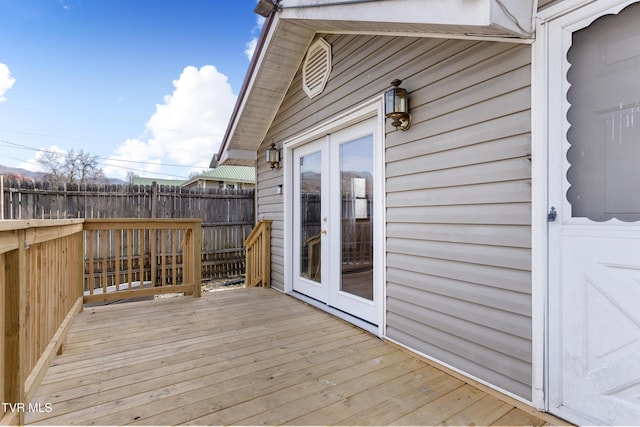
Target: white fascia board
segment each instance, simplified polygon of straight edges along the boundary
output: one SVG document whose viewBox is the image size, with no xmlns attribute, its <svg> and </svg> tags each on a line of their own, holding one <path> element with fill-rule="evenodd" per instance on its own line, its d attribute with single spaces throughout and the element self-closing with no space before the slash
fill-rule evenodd
<svg viewBox="0 0 640 427">
<path fill-rule="evenodd" d="M 457 27 L 502 28 L 505 34 L 517 35 L 521 37 L 531 37 L 533 30 L 532 16 L 535 4 L 535 0 L 393 0 L 351 3 L 347 0 L 342 4 L 334 0 L 283 0 L 280 4 L 282 8 L 280 14 L 283 19 L 299 20 L 348 21 L 353 24 L 359 22 L 397 24 L 398 32 L 402 32 L 403 24 L 420 24 Z"/>
<path fill-rule="evenodd" d="M 219 164 L 224 165 L 252 166 L 256 166 L 255 165 L 257 158 L 257 151 L 250 150 L 236 149 L 228 149 L 223 152 L 223 154 Z"/>
<path fill-rule="evenodd" d="M 331 0 L 285 0 L 280 3 L 282 8 L 281 15 L 283 19 L 324 20 L 376 22 L 395 23 L 432 24 L 480 25 L 485 26 L 490 23 L 490 0 L 394 0 L 353 3 L 346 1 L 341 5 L 339 1 Z"/>
</svg>

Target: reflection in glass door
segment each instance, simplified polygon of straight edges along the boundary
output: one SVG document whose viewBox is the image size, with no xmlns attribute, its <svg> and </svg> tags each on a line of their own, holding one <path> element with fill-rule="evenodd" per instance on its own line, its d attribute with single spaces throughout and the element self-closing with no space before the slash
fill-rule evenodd
<svg viewBox="0 0 640 427">
<path fill-rule="evenodd" d="M 295 149 L 293 153 L 293 263 L 294 274 L 293 285 L 294 290 L 322 302 L 326 303 L 328 298 L 328 285 L 327 274 L 323 274 L 327 269 L 329 264 L 326 260 L 328 249 L 326 244 L 327 236 L 327 215 L 328 199 L 326 194 L 328 186 L 326 182 L 327 175 L 323 169 L 326 168 L 326 142 L 324 138 Z"/>
<path fill-rule="evenodd" d="M 321 213 L 321 192 L 322 188 L 321 177 L 321 152 L 315 152 L 299 158 L 299 174 L 300 186 L 299 190 L 300 218 L 299 224 L 300 228 L 300 273 L 301 277 L 321 283 L 321 238 L 322 234 Z"/>
<path fill-rule="evenodd" d="M 373 166 L 373 139 L 371 134 L 340 145 L 341 226 L 341 253 L 340 290 L 373 301 Z"/>
</svg>

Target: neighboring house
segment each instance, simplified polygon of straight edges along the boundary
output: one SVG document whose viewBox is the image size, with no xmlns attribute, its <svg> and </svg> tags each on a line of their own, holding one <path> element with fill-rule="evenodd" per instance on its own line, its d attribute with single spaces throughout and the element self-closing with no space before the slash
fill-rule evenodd
<svg viewBox="0 0 640 427">
<path fill-rule="evenodd" d="M 153 181 L 158 185 L 179 186 L 185 181 L 181 180 L 164 179 L 152 178 L 134 176 L 132 179 L 132 185 L 152 185 Z"/>
<path fill-rule="evenodd" d="M 422 0 L 352 1 L 284 0 L 267 19 L 218 156 L 224 164 L 257 166 L 257 217 L 272 220 L 271 286 L 304 300 L 513 397 L 578 424 L 640 424 L 640 108 L 640 2 L 616 0 Z M 409 93 L 411 128 L 398 131 L 385 116 L 384 95 L 395 78 Z M 281 161 L 272 168 L 264 159 L 274 143 Z"/>
<path fill-rule="evenodd" d="M 248 189 L 255 188 L 255 167 L 251 166 L 233 166 L 223 165 L 214 168 L 187 181 L 182 183 L 182 186 L 190 188 L 209 188 L 232 189 Z"/>
</svg>

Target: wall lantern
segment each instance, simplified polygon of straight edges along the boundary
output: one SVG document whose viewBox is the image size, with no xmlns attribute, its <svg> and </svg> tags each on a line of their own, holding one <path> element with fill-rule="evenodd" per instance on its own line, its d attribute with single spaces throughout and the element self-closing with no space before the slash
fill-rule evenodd
<svg viewBox="0 0 640 427">
<path fill-rule="evenodd" d="M 268 18 L 275 9 L 278 1 L 274 2 L 273 0 L 259 0 L 253 12 L 265 18 Z"/>
<path fill-rule="evenodd" d="M 272 170 L 273 169 L 279 169 L 280 167 L 280 150 L 276 149 L 275 143 L 272 143 L 270 147 L 270 148 L 267 149 L 266 154 L 266 160 L 270 165 Z"/>
<path fill-rule="evenodd" d="M 394 87 L 386 92 L 385 93 L 385 114 L 387 118 L 393 119 L 392 125 L 397 128 L 403 131 L 409 129 L 411 121 L 411 117 L 409 113 L 408 100 L 408 94 L 406 89 L 399 87 L 402 81 L 397 78 L 390 83 Z"/>
</svg>

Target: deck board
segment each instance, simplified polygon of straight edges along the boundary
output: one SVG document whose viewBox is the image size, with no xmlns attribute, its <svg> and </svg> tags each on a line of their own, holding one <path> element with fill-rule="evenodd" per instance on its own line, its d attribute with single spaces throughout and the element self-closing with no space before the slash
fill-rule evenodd
<svg viewBox="0 0 640 427">
<path fill-rule="evenodd" d="M 31 402 L 51 405 L 53 412 L 27 413 L 27 424 L 64 425 L 175 425 L 179 424 L 202 425 L 240 424 L 341 425 L 507 424 L 536 425 L 554 424 L 557 420 L 546 415 L 522 410 L 428 364 L 419 358 L 326 313 L 272 289 L 252 288 L 205 293 L 202 298 L 176 298 L 85 308 L 71 327 L 65 352 L 55 358 Z"/>
</svg>

